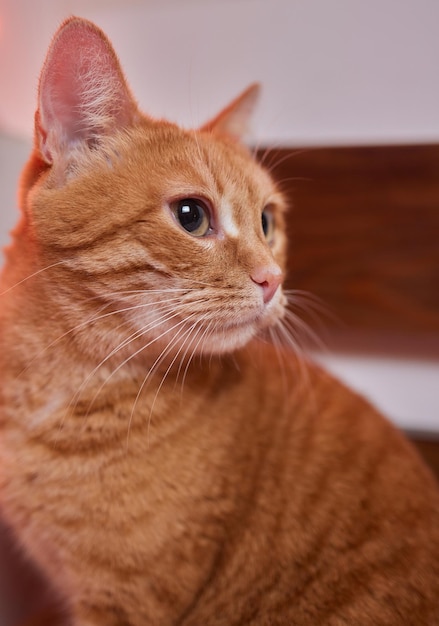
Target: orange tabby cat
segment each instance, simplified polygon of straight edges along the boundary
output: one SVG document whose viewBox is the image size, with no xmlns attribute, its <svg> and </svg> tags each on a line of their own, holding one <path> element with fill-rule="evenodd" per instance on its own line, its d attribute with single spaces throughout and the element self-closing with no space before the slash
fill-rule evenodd
<svg viewBox="0 0 439 626">
<path fill-rule="evenodd" d="M 239 142 L 258 92 L 254 85 L 200 131 L 188 131 L 141 114 L 130 92 L 110 43 L 94 25 L 74 17 L 63 24 L 53 40 L 41 76 L 33 153 L 24 173 L 21 188 L 22 216 L 8 251 L 1 286 L 0 500 L 2 515 L 25 550 L 64 599 L 66 622 L 72 626 L 357 625 L 439 625 L 439 497 L 436 483 L 406 440 L 365 402 L 316 367 L 308 365 L 305 385 L 294 354 L 255 337 L 285 332 L 286 299 L 281 284 L 285 264 L 284 201 L 271 177 Z"/>
</svg>

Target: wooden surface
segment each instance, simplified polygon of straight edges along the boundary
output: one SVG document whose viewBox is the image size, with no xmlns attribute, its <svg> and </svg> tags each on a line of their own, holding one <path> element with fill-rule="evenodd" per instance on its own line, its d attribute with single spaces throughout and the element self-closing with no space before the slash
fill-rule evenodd
<svg viewBox="0 0 439 626">
<path fill-rule="evenodd" d="M 411 352 L 420 350 L 439 355 L 439 145 L 341 148 L 260 151 L 260 157 L 271 170 L 290 200 L 289 227 L 290 238 L 289 271 L 287 287 L 309 291 L 320 298 L 338 320 L 324 319 L 328 332 L 326 339 L 341 347 L 353 345 L 358 349 L 390 351 L 405 349 Z"/>
<path fill-rule="evenodd" d="M 435 440 L 423 438 L 414 435 L 411 438 L 424 460 L 430 467 L 433 471 L 439 482 L 439 439 L 435 439 Z"/>
</svg>

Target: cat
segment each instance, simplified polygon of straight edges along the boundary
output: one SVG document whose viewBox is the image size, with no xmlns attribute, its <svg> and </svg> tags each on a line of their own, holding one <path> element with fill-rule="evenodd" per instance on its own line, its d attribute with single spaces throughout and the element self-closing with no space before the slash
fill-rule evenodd
<svg viewBox="0 0 439 626">
<path fill-rule="evenodd" d="M 283 285 L 286 254 L 284 215 L 288 204 L 268 171 L 242 142 L 258 96 L 258 85 L 252 85 L 200 130 L 187 130 L 140 113 L 108 38 L 94 24 L 74 16 L 62 24 L 51 43 L 40 78 L 33 153 L 23 172 L 20 188 L 21 218 L 13 233 L 1 279 L 0 342 L 0 511 L 24 553 L 37 565 L 62 601 L 64 623 L 73 626 L 257 626 L 439 625 L 439 492 L 435 480 L 404 436 L 366 402 L 311 362 L 303 362 L 283 340 L 292 319 Z"/>
</svg>

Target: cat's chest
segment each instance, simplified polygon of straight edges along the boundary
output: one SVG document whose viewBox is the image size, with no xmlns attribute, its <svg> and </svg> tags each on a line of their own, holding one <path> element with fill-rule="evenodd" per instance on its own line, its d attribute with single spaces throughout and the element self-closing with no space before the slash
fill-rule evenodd
<svg viewBox="0 0 439 626">
<path fill-rule="evenodd" d="M 158 615 L 182 611 L 211 569 L 222 548 L 230 521 L 235 509 L 237 495 L 232 473 L 228 477 L 224 469 L 224 456 L 221 452 L 222 442 L 218 441 L 218 451 L 212 454 L 202 440 L 206 433 L 200 432 L 200 441 L 189 428 L 178 431 L 165 443 L 157 440 L 135 424 L 128 440 L 126 427 L 120 430 L 120 440 L 103 440 L 91 450 L 82 445 L 61 448 L 37 439 L 27 441 L 26 453 L 17 454 L 17 450 L 6 459 L 8 466 L 2 468 L 5 513 L 15 528 L 22 528 L 22 540 L 31 549 L 36 545 L 44 547 L 41 559 L 49 575 L 60 577 L 59 563 L 52 555 L 75 554 L 74 563 L 65 558 L 63 575 L 74 580 L 77 574 L 75 564 L 80 561 L 82 567 L 92 567 L 97 573 L 94 579 L 104 581 L 110 570 L 133 595 L 138 587 L 143 589 L 136 601 L 137 606 L 146 606 Z M 167 595 L 175 597 L 172 603 L 162 603 L 162 598 Z M 152 576 L 155 584 L 145 586 L 145 576 Z M 99 426 L 95 423 L 93 436 L 97 436 Z"/>
<path fill-rule="evenodd" d="M 139 394 L 137 384 L 113 388 L 112 393 L 98 393 L 94 388 L 88 395 L 75 397 L 61 388 L 52 389 L 43 403 L 29 400 L 20 406 L 26 412 L 6 421 L 0 442 L 2 474 L 12 502 L 16 494 L 29 493 L 25 500 L 17 495 L 23 509 L 51 502 L 61 509 L 65 501 L 64 521 L 72 523 L 82 515 L 84 522 L 99 528 L 111 518 L 114 533 L 124 532 L 127 518 L 134 527 L 141 520 L 148 523 L 140 525 L 159 541 L 171 518 L 176 528 L 184 526 L 186 511 L 195 511 L 204 527 L 208 518 L 223 518 L 232 508 L 236 490 L 225 469 L 233 464 L 234 432 L 224 428 L 221 418 L 209 414 L 207 402 L 201 393 L 197 397 L 169 392 L 166 383 L 158 394 L 157 387 Z M 76 502 L 76 507 L 67 506 L 67 502 Z"/>
</svg>

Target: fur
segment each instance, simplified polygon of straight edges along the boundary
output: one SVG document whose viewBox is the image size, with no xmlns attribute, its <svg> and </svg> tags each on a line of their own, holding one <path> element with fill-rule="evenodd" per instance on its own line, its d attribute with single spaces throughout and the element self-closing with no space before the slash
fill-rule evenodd
<svg viewBox="0 0 439 626">
<path fill-rule="evenodd" d="M 285 267 L 284 198 L 271 177 L 240 142 L 259 91 L 253 85 L 206 126 L 193 132 L 142 114 L 130 92 L 110 43 L 97 26 L 73 17 L 56 33 L 41 74 L 34 149 L 21 179 L 21 219 L 14 232 L 1 280 L 0 343 L 0 510 L 25 553 L 31 557 L 63 600 L 65 623 L 74 626 L 203 626 L 439 625 L 439 496 L 436 482 L 405 438 L 367 403 L 311 363 L 303 363 L 284 341 L 292 318 L 281 283 Z M 178 221 L 178 201 L 191 198 L 203 204 L 210 227 L 200 236 L 189 233 Z"/>
</svg>

